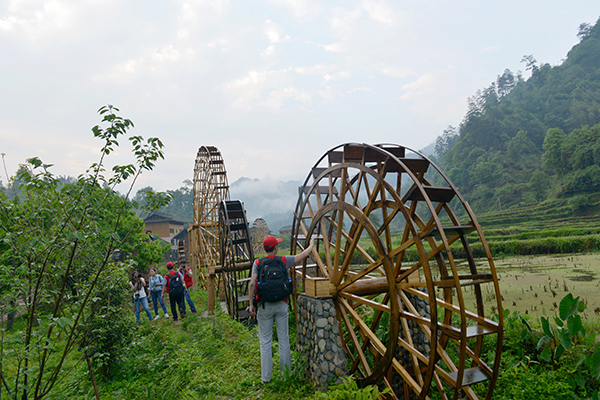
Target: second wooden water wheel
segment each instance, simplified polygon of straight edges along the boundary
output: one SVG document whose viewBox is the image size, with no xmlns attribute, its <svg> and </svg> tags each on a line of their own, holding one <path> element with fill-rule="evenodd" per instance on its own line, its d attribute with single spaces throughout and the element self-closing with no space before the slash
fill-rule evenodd
<svg viewBox="0 0 600 400">
<path fill-rule="evenodd" d="M 495 321 L 486 317 L 483 296 L 484 292 L 493 299 L 493 309 L 502 310 L 500 291 L 493 260 L 480 227 L 472 211 L 457 189 L 429 159 L 418 153 L 397 145 L 374 145 L 349 143 L 331 149 L 315 164 L 303 185 L 295 212 L 292 235 L 292 254 L 306 247 L 309 237 L 316 237 L 320 256 L 313 270 L 303 266 L 296 285 L 301 293 L 306 276 L 329 278 L 329 295 L 333 297 L 350 374 L 358 377 L 361 384 L 389 387 L 396 399 L 426 399 L 434 395 L 443 399 L 490 399 L 498 373 L 502 343 L 502 315 Z M 472 241 L 477 240 L 486 257 L 475 260 L 471 250 Z"/>
<path fill-rule="evenodd" d="M 219 207 L 222 201 L 229 200 L 229 188 L 224 161 L 218 149 L 212 146 L 203 146 L 198 150 L 194 170 L 193 191 L 194 223 L 190 225 L 189 232 L 190 252 L 190 263 L 192 268 L 197 274 L 201 285 L 206 289 L 207 275 L 207 267 L 220 264 L 219 239 L 221 235 L 219 223 Z"/>
</svg>

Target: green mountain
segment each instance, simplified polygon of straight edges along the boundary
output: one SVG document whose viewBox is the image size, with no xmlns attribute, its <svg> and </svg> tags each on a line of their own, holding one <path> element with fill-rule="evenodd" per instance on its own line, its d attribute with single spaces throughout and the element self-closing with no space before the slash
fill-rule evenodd
<svg viewBox="0 0 600 400">
<path fill-rule="evenodd" d="M 519 205 L 530 205 L 557 198 L 578 197 L 582 209 L 593 206 L 599 197 L 600 187 L 600 18 L 595 25 L 580 24 L 578 36 L 581 41 L 571 49 L 566 60 L 560 65 L 538 64 L 532 55 L 522 58 L 532 75 L 527 81 L 507 70 L 493 83 L 470 98 L 467 112 L 458 129 L 450 127 L 436 140 L 436 154 L 438 163 L 476 211 L 483 212 Z"/>
</svg>

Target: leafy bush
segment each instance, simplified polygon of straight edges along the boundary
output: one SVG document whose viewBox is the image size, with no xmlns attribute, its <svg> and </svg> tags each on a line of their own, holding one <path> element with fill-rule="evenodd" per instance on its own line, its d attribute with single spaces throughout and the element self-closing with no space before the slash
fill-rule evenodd
<svg viewBox="0 0 600 400">
<path fill-rule="evenodd" d="M 94 366 L 105 380 L 112 376 L 117 365 L 122 359 L 129 344 L 132 339 L 135 328 L 135 323 L 131 310 L 131 292 L 125 289 L 128 287 L 126 265 L 116 264 L 108 267 L 100 279 L 85 328 L 86 333 L 80 344 L 85 347 L 84 351 L 92 358 Z"/>
<path fill-rule="evenodd" d="M 576 214 L 581 214 L 585 213 L 591 207 L 591 202 L 588 195 L 578 195 L 573 197 L 568 200 L 568 204 L 572 212 Z"/>
<path fill-rule="evenodd" d="M 391 392 L 387 387 L 381 392 L 377 386 L 368 386 L 363 388 L 359 388 L 355 380 L 351 377 L 342 378 L 342 384 L 331 386 L 327 392 L 321 393 L 317 393 L 314 398 L 316 399 L 331 400 L 375 400 L 380 398 Z"/>
<path fill-rule="evenodd" d="M 600 345 L 596 341 L 596 333 L 586 334 L 580 314 L 586 309 L 583 301 L 569 293 L 560 301 L 558 318 L 540 317 L 541 330 L 534 330 L 527 319 L 515 312 L 511 315 L 508 311 L 504 311 L 507 328 L 505 345 L 515 359 L 511 367 L 502 373 L 496 391 L 509 398 L 515 393 L 511 387 L 519 378 L 518 393 L 525 393 L 536 398 L 570 398 L 570 393 L 576 393 L 580 396 L 590 396 L 597 400 L 600 386 Z"/>
</svg>

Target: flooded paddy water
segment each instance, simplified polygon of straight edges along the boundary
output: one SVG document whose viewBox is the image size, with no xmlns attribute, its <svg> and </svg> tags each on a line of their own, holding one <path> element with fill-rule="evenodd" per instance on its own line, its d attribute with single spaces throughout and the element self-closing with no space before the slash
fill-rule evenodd
<svg viewBox="0 0 600 400">
<path fill-rule="evenodd" d="M 584 314 L 585 319 L 600 319 L 600 253 L 588 254 L 500 257 L 494 259 L 499 281 L 501 294 L 503 298 L 503 308 L 508 310 L 530 315 L 537 319 L 541 316 L 558 316 L 558 306 L 562 298 L 569 292 L 585 301 L 586 307 Z M 486 314 L 492 314 L 492 310 L 496 303 L 492 288 L 482 285 Z M 465 298 L 469 301 L 474 299 L 473 288 L 465 287 Z"/>
</svg>

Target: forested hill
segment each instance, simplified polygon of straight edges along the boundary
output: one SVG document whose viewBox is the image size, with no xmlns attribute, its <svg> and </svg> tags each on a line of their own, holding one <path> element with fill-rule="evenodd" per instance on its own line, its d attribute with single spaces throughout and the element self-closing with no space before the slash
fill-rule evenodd
<svg viewBox="0 0 600 400">
<path fill-rule="evenodd" d="M 485 211 L 520 204 L 532 204 L 552 198 L 578 196 L 581 203 L 594 204 L 599 196 L 589 194 L 600 192 L 600 18 L 595 25 L 583 24 L 579 27 L 580 42 L 571 49 L 566 60 L 559 66 L 540 64 L 531 56 L 525 56 L 523 60 L 532 76 L 527 80 L 507 70 L 492 84 L 469 98 L 468 111 L 458 129 L 450 127 L 436 140 L 436 153 L 438 161 L 451 180 L 461 191 L 477 211 Z"/>
</svg>

